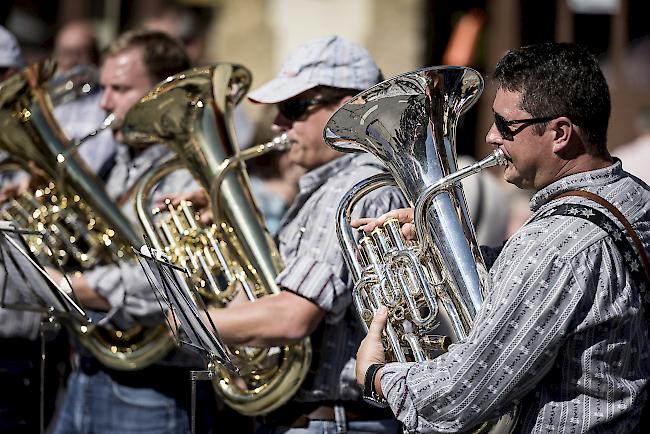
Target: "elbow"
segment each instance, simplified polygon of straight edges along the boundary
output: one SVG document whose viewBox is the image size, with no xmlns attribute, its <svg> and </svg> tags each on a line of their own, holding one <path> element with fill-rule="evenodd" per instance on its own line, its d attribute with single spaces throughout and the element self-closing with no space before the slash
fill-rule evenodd
<svg viewBox="0 0 650 434">
<path fill-rule="evenodd" d="M 292 302 L 287 302 L 286 298 L 296 297 L 292 295 L 285 295 L 275 299 L 274 313 L 273 318 L 264 327 L 261 331 L 263 336 L 272 341 L 274 345 L 295 343 L 311 335 L 319 324 L 323 317 L 324 313 L 309 301 L 292 299 Z"/>
<path fill-rule="evenodd" d="M 311 324 L 307 324 L 303 321 L 296 321 L 293 325 L 287 328 L 284 333 L 286 341 L 289 343 L 294 343 L 299 341 L 309 336 L 313 331 L 315 327 L 312 327 Z"/>
<path fill-rule="evenodd" d="M 313 330 L 310 324 L 301 319 L 289 316 L 284 316 L 283 320 L 278 319 L 275 327 L 265 327 L 260 336 L 255 337 L 251 336 L 251 340 L 255 340 L 260 337 L 264 340 L 266 344 L 275 345 L 292 344 L 301 340 L 310 335 Z"/>
</svg>

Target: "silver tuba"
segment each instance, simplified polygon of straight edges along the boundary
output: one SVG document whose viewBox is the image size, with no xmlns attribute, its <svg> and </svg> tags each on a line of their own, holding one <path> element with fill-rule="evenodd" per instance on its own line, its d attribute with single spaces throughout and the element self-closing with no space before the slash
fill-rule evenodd
<svg viewBox="0 0 650 434">
<path fill-rule="evenodd" d="M 169 78 L 145 96 L 126 114 L 122 127 L 125 143 L 164 143 L 180 157 L 144 177 L 136 192 L 138 215 L 154 247 L 164 251 L 173 263 L 181 264 L 190 270 L 192 282 L 209 306 L 226 308 L 240 289 L 251 301 L 278 293 L 275 277 L 283 267 L 278 251 L 268 232 L 252 196 L 245 164 L 246 160 L 286 145 L 284 138 L 242 151 L 238 148 L 232 120 L 232 111 L 248 90 L 251 80 L 250 72 L 240 65 L 222 63 L 189 70 Z M 307 373 L 312 355 L 309 337 L 294 344 L 268 348 L 231 347 L 231 359 L 239 370 L 239 378 L 218 366 L 218 379 L 213 382 L 215 390 L 227 405 L 245 415 L 267 414 L 287 402 L 299 388 Z M 150 191 L 166 175 L 180 168 L 186 168 L 208 193 L 214 224 L 208 227 L 202 226 L 187 203 L 177 209 L 170 206 L 154 221 L 151 210 L 146 208 Z"/>
<path fill-rule="evenodd" d="M 324 131 L 325 142 L 337 151 L 348 152 L 364 151 L 374 155 L 385 163 L 390 174 L 377 175 L 355 185 L 343 198 L 338 208 L 337 229 L 345 258 L 355 281 L 353 296 L 354 305 L 366 329 L 380 303 L 388 307 L 389 317 L 384 338 L 389 360 L 405 362 L 432 359 L 446 351 L 449 344 L 464 339 L 470 332 L 474 318 L 481 306 L 487 273 L 469 216 L 460 180 L 487 167 L 506 163 L 500 150 L 473 165 L 459 171 L 456 162 L 456 128 L 458 120 L 479 98 L 484 86 L 482 76 L 473 69 L 461 67 L 433 67 L 403 74 L 378 84 L 356 96 L 331 117 Z M 418 242 L 403 240 L 398 220 L 390 220 L 357 243 L 349 225 L 353 207 L 362 196 L 380 187 L 397 184 L 415 210 L 415 224 Z M 479 432 L 490 430 L 500 432 L 512 429 L 517 415 L 510 413 L 495 423 L 487 423 L 478 428 Z"/>
</svg>

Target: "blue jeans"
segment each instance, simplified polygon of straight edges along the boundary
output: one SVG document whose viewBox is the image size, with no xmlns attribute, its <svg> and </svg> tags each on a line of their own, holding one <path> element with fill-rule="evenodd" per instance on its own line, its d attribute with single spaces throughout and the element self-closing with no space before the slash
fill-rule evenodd
<svg viewBox="0 0 650 434">
<path fill-rule="evenodd" d="M 190 433 L 188 410 L 180 406 L 177 399 L 152 388 L 142 387 L 130 387 L 117 383 L 105 372 L 100 370 L 90 376 L 77 369 L 70 377 L 66 399 L 53 430 L 53 434 L 181 434 Z M 161 383 L 167 380 L 161 377 Z"/>
<path fill-rule="evenodd" d="M 275 427 L 265 426 L 260 426 L 255 434 L 337 434 L 335 421 L 324 421 L 314 420 L 309 422 L 308 427 L 304 428 Z M 385 419 L 383 420 L 361 421 L 349 421 L 347 424 L 347 434 L 396 434 L 400 432 L 399 422 L 394 419 Z"/>
</svg>

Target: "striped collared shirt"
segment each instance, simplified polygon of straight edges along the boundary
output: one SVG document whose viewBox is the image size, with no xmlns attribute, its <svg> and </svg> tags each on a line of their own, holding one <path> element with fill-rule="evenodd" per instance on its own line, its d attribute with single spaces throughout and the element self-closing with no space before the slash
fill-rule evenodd
<svg viewBox="0 0 650 434">
<path fill-rule="evenodd" d="M 130 328 L 139 323 L 158 324 L 162 314 L 158 300 L 139 262 L 135 259 L 107 265 L 101 265 L 84 272 L 87 283 L 110 302 L 111 309 L 103 320 L 119 328 Z M 134 187 L 144 174 L 174 155 L 165 146 L 159 144 L 148 147 L 135 157 L 131 157 L 127 146 L 121 145 L 116 156 L 116 162 L 107 180 L 106 191 L 111 198 L 120 203 L 120 207 L 125 216 L 133 225 L 137 234 L 143 231 L 138 219 L 133 198 Z M 149 197 L 152 203 L 164 194 L 178 193 L 197 189 L 194 179 L 187 170 L 179 170 L 172 173 L 155 186 Z"/>
<path fill-rule="evenodd" d="M 312 368 L 312 374 L 299 392 L 298 399 L 308 401 L 337 400 L 355 400 L 360 394 L 354 378 L 354 357 L 360 341 L 365 333 L 351 303 L 351 279 L 344 261 L 335 229 L 335 219 L 337 207 L 344 194 L 356 183 L 386 169 L 373 157 L 366 154 L 346 154 L 304 175 L 299 182 L 300 191 L 283 220 L 278 235 L 280 252 L 286 267 L 276 280 L 279 286 L 312 301 L 327 313 L 312 339 L 316 356 Z M 406 203 L 396 187 L 380 189 L 360 200 L 353 212 L 353 218 L 360 216 L 378 216 L 392 209 L 404 207 Z"/>
<path fill-rule="evenodd" d="M 409 432 L 450 432 L 465 431 L 479 423 L 504 413 L 512 403 L 519 403 L 521 411 L 517 432 L 628 432 L 636 425 L 646 398 L 644 388 L 650 375 L 648 355 L 648 335 L 641 298 L 613 241 L 604 230 L 583 219 L 565 216 L 543 217 L 546 212 L 559 203 L 578 203 L 594 207 L 611 216 L 607 210 L 584 198 L 572 197 L 551 200 L 552 196 L 568 190 L 583 189 L 598 194 L 613 204 L 629 219 L 648 252 L 650 241 L 650 190 L 625 172 L 619 160 L 609 167 L 566 177 L 537 192 L 530 202 L 534 216 L 506 243 L 490 272 L 485 302 L 467 339 L 450 347 L 449 352 L 433 360 L 422 363 L 390 363 L 382 370 L 382 389 L 392 409 Z"/>
</svg>

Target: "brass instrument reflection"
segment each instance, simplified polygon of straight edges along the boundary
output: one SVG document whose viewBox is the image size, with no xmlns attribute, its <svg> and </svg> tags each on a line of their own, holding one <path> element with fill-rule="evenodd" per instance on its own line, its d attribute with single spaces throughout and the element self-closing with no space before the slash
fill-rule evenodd
<svg viewBox="0 0 650 434">
<path fill-rule="evenodd" d="M 178 159 L 149 174 L 138 187 L 136 208 L 152 245 L 191 270 L 193 283 L 213 306 L 225 307 L 235 299 L 240 291 L 250 301 L 280 292 L 274 278 L 283 269 L 278 251 L 266 228 L 252 196 L 244 161 L 255 156 L 286 145 L 286 139 L 281 139 L 243 151 L 238 148 L 232 120 L 232 110 L 248 90 L 251 78 L 248 70 L 238 65 L 224 63 L 190 70 L 172 77 L 161 83 L 126 114 L 121 131 L 127 143 L 164 143 L 178 155 Z M 237 378 L 225 369 L 217 368 L 219 379 L 214 381 L 215 390 L 228 405 L 244 415 L 265 414 L 281 406 L 297 391 L 307 372 L 311 358 L 311 347 L 308 338 L 294 345 L 268 348 L 231 347 L 232 360 L 241 373 Z M 203 228 L 189 204 L 183 203 L 178 210 L 170 206 L 154 211 L 159 216 L 155 219 L 146 204 L 151 202 L 148 196 L 157 182 L 180 168 L 188 169 L 207 194 L 215 224 Z"/>
</svg>

